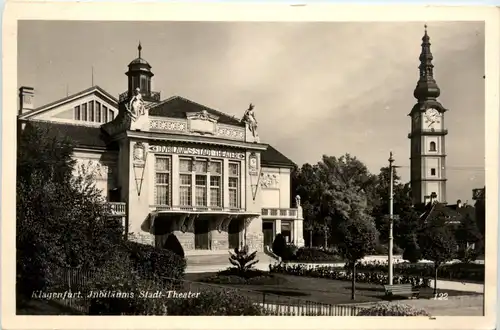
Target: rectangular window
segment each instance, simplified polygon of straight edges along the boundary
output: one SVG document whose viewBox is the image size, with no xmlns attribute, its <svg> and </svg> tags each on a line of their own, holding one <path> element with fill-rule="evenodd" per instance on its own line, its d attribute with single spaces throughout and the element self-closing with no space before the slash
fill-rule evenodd
<svg viewBox="0 0 500 330">
<path fill-rule="evenodd" d="M 180 206 L 207 206 L 222 207 L 222 161 L 210 161 L 202 159 L 194 160 L 179 158 L 179 176 Z"/>
<path fill-rule="evenodd" d="M 195 175 L 195 206 L 207 206 L 207 178 L 208 162 L 204 160 L 194 160 L 193 164 Z"/>
<path fill-rule="evenodd" d="M 108 122 L 108 109 L 107 107 L 103 105 L 102 108 L 103 115 L 104 119 L 103 117 L 103 122 L 106 123 Z"/>
<path fill-rule="evenodd" d="M 98 122 L 102 122 L 101 108 L 101 104 L 98 102 L 97 101 L 95 105 L 96 109 L 96 121 Z"/>
<path fill-rule="evenodd" d="M 80 106 L 76 106 L 74 109 L 74 119 L 77 120 L 81 120 L 81 117 Z"/>
<path fill-rule="evenodd" d="M 89 119 L 89 121 L 93 122 L 95 121 L 94 112 L 94 106 L 93 101 L 92 101 L 88 103 Z"/>
<path fill-rule="evenodd" d="M 179 191 L 180 197 L 180 206 L 192 206 L 192 161 L 188 159 L 180 159 L 179 163 L 180 181 L 180 187 Z"/>
<path fill-rule="evenodd" d="M 190 206 L 191 204 L 191 186 L 192 188 L 191 179 L 191 174 L 180 174 L 180 191 L 179 189 L 180 197 L 180 205 L 183 206 Z"/>
<path fill-rule="evenodd" d="M 171 168 L 171 164 L 170 157 L 166 156 L 157 156 L 155 160 L 155 205 L 170 205 L 170 190 Z"/>
<path fill-rule="evenodd" d="M 228 176 L 229 206 L 232 208 L 239 208 L 240 206 L 239 189 L 240 173 L 239 167 L 239 163 L 229 163 Z"/>
<path fill-rule="evenodd" d="M 210 182 L 210 206 L 221 207 L 222 205 L 222 162 L 218 161 L 211 161 L 209 166 Z"/>
<path fill-rule="evenodd" d="M 195 180 L 195 202 L 196 206 L 207 206 L 207 176 L 205 175 L 196 175 Z"/>
<path fill-rule="evenodd" d="M 87 121 L 88 120 L 87 113 L 87 104 L 83 104 L 81 105 L 82 113 L 82 119 L 83 121 Z"/>
<path fill-rule="evenodd" d="M 431 176 L 435 176 L 436 174 L 436 169 L 435 168 L 431 168 Z"/>
<path fill-rule="evenodd" d="M 109 110 L 109 117 L 110 121 L 114 119 L 114 112 L 111 110 Z"/>
</svg>

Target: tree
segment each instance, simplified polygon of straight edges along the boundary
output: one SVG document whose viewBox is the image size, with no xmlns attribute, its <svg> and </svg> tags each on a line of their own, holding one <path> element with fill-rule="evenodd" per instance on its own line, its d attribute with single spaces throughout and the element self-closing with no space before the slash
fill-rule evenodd
<svg viewBox="0 0 500 330">
<path fill-rule="evenodd" d="M 418 225 L 419 216 L 413 207 L 411 197 L 409 185 L 402 183 L 396 169 L 393 169 L 393 175 L 394 179 L 393 188 L 393 210 L 394 214 L 399 216 L 394 218 L 393 223 L 394 242 L 401 248 L 405 249 L 407 245 L 411 243 L 414 236 L 415 236 Z M 375 220 L 376 226 L 380 234 L 380 240 L 384 243 L 388 243 L 389 231 L 389 199 L 390 177 L 390 170 L 388 166 L 381 168 L 377 179 L 376 186 L 374 189 L 378 198 L 374 207 L 371 213 Z"/>
<path fill-rule="evenodd" d="M 475 215 L 477 226 L 479 230 L 483 237 L 485 237 L 485 200 L 486 199 L 482 198 L 477 200 L 476 201 L 474 205 L 475 211 Z"/>
<path fill-rule="evenodd" d="M 474 218 L 474 209 L 469 206 L 465 206 L 463 211 L 461 212 L 463 216 L 461 222 L 458 226 L 456 233 L 456 238 L 457 242 L 461 245 L 467 245 L 467 243 L 471 243 L 476 244 L 482 239 L 482 235 L 480 231 Z"/>
<path fill-rule="evenodd" d="M 459 258 L 464 262 L 469 262 L 473 261 L 477 258 L 483 239 L 475 219 L 474 208 L 470 206 L 465 206 L 459 209 L 462 215 L 462 219 L 455 232 L 456 240 L 459 246 Z M 469 244 L 474 244 L 474 249 L 469 248 Z"/>
<path fill-rule="evenodd" d="M 347 263 L 351 270 L 352 281 L 351 294 L 351 299 L 354 300 L 355 296 L 356 263 L 374 250 L 377 240 L 377 232 L 373 222 L 370 217 L 362 210 L 356 209 L 351 212 L 351 216 L 343 220 L 338 227 L 336 234 L 343 239 L 338 245 L 338 249 L 341 254 L 348 262 Z"/>
<path fill-rule="evenodd" d="M 306 163 L 300 169 L 296 169 L 292 174 L 292 185 L 300 196 L 305 220 L 305 228 L 311 229 L 324 235 L 325 246 L 329 246 L 328 237 L 336 240 L 334 232 L 339 219 L 347 216 L 351 202 L 360 203 L 369 212 L 374 204 L 375 196 L 374 185 L 377 177 L 370 173 L 364 163 L 352 155 L 346 154 L 340 157 L 323 156 L 321 161 L 314 165 Z M 351 198 L 347 195 L 346 190 L 352 190 Z M 355 201 L 350 200 L 355 195 Z"/>
<path fill-rule="evenodd" d="M 24 289 L 25 293 L 43 289 L 50 285 L 53 277 L 53 267 L 74 267 L 85 268 L 100 267 L 122 240 L 122 227 L 106 218 L 102 197 L 89 178 L 73 177 L 74 163 L 72 156 L 72 142 L 56 133 L 28 124 L 20 134 L 18 144 L 16 224 L 17 230 L 16 240 L 18 288 Z"/>
<path fill-rule="evenodd" d="M 437 278 L 439 266 L 454 258 L 456 247 L 456 243 L 453 235 L 449 228 L 449 226 L 446 222 L 446 214 L 440 210 L 424 223 L 422 228 L 419 232 L 418 238 L 418 242 L 423 258 L 433 261 L 435 273 L 434 280 L 434 294 L 437 294 Z"/>
</svg>

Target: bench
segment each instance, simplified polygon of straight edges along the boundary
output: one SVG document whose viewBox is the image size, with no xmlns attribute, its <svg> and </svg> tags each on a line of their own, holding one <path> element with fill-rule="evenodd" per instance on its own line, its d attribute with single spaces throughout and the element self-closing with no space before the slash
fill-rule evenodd
<svg viewBox="0 0 500 330">
<path fill-rule="evenodd" d="M 386 296 L 411 296 L 411 298 L 418 298 L 419 292 L 419 290 L 413 288 L 411 284 L 398 284 L 396 285 L 384 285 L 385 292 Z"/>
</svg>

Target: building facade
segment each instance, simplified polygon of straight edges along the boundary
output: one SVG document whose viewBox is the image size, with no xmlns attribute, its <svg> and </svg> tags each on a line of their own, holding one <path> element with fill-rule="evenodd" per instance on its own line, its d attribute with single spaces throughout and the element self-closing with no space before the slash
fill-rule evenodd
<svg viewBox="0 0 500 330">
<path fill-rule="evenodd" d="M 246 244 L 253 250 L 262 251 L 265 246 L 271 245 L 277 233 L 282 233 L 290 243 L 303 247 L 303 220 L 299 197 L 292 203 L 290 176 L 294 163 L 271 146 L 260 141 L 253 105 L 249 106 L 241 119 L 234 117 L 179 96 L 173 96 L 162 100 L 160 93 L 152 91 L 153 68 L 142 57 L 142 48 L 139 44 L 137 58 L 129 64 L 127 74 L 128 90 L 115 98 L 100 87 L 96 86 L 38 108 L 34 107 L 34 88 L 24 87 L 20 88 L 20 109 L 18 118 L 21 127 L 32 125 L 44 127 L 53 132 L 60 132 L 73 140 L 76 146 L 74 156 L 77 162 L 75 173 L 91 174 L 107 201 L 113 214 L 123 218 L 126 231 L 140 242 L 162 246 L 170 233 L 176 235 L 187 254 L 195 254 L 199 251 L 223 251 Z"/>
<path fill-rule="evenodd" d="M 446 167 L 445 138 L 448 132 L 445 128 L 444 117 L 447 110 L 437 99 L 441 93 L 433 74 L 434 65 L 432 64 L 433 56 L 430 49 L 430 40 L 426 29 L 422 41 L 419 67 L 420 75 L 417 85 L 414 91 L 414 96 L 417 100 L 410 113 L 411 121 L 411 133 L 407 136 L 411 141 L 410 153 L 411 157 L 410 174 L 413 205 L 418 205 L 427 203 L 432 199 L 446 204 Z"/>
</svg>

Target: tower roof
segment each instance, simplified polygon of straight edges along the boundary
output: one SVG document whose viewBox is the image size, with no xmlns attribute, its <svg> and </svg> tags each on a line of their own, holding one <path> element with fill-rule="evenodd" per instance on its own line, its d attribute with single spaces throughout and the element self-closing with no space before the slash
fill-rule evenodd
<svg viewBox="0 0 500 330">
<path fill-rule="evenodd" d="M 433 71 L 434 65 L 432 64 L 433 56 L 430 48 L 431 44 L 430 42 L 430 38 L 427 32 L 427 25 L 425 25 L 425 30 L 423 38 L 422 36 L 421 53 L 419 57 L 420 63 L 419 67 L 420 75 L 417 85 L 414 91 L 414 97 L 419 101 L 431 100 L 435 100 L 440 94 L 440 90 L 435 80 L 433 75 Z"/>
<path fill-rule="evenodd" d="M 152 75 L 151 69 L 151 65 L 144 59 L 141 57 L 142 47 L 141 43 L 139 41 L 138 50 L 138 57 L 130 62 L 129 66 L 128 64 L 129 69 L 129 73 L 131 72 L 135 72 L 140 71 L 149 73 Z"/>
</svg>

